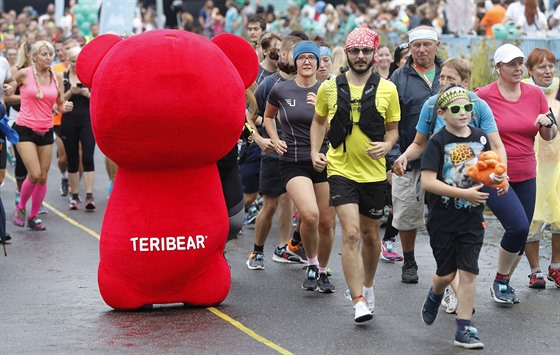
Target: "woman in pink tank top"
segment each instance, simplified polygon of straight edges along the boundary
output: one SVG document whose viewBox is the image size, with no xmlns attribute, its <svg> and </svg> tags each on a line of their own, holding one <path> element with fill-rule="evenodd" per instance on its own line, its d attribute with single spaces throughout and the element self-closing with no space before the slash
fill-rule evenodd
<svg viewBox="0 0 560 355">
<path fill-rule="evenodd" d="M 17 148 L 28 172 L 27 176 L 21 188 L 21 197 L 14 214 L 13 221 L 15 225 L 23 227 L 25 224 L 27 200 L 32 199 L 31 208 L 27 222 L 27 227 L 33 230 L 46 230 L 41 220 L 37 217 L 39 209 L 45 197 L 47 189 L 46 182 L 52 156 L 52 146 L 54 139 L 52 114 L 57 111 L 68 112 L 73 109 L 73 103 L 62 100 L 63 82 L 62 73 L 54 73 L 51 69 L 52 62 L 54 55 L 54 48 L 51 43 L 44 41 L 36 41 L 31 48 L 31 66 L 17 71 L 14 76 L 17 85 L 20 89 L 21 107 L 17 120 L 13 127 L 18 132 L 20 139 Z"/>
</svg>

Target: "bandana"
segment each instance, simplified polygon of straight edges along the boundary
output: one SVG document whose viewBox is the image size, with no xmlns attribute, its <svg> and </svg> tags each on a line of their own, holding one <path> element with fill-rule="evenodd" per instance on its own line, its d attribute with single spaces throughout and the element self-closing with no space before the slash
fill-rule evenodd
<svg viewBox="0 0 560 355">
<path fill-rule="evenodd" d="M 445 108 L 451 103 L 456 100 L 461 99 L 465 99 L 470 101 L 470 97 L 468 91 L 461 87 L 453 87 L 445 91 L 440 94 L 437 99 L 437 107 L 441 108 Z"/>
<path fill-rule="evenodd" d="M 374 31 L 368 28 L 355 28 L 347 37 L 346 43 L 344 48 L 345 50 L 351 48 L 355 47 L 359 47 L 363 48 L 366 47 L 374 49 L 374 64 L 376 64 L 378 60 L 378 55 L 377 51 L 379 44 L 379 38 L 378 34 Z"/>
<path fill-rule="evenodd" d="M 438 41 L 438 39 L 437 32 L 433 30 L 424 29 L 421 29 L 413 31 L 409 34 L 409 43 L 411 43 L 415 40 L 423 39 L 424 40 L 431 40 Z"/>
</svg>

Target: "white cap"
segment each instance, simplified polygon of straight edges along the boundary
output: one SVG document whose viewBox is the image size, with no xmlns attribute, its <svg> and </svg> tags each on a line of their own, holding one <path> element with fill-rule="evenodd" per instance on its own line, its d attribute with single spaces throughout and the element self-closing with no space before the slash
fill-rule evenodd
<svg viewBox="0 0 560 355">
<path fill-rule="evenodd" d="M 517 47 L 511 44 L 504 44 L 497 49 L 494 55 L 494 64 L 503 63 L 508 63 L 516 58 L 522 58 L 526 59 L 526 58 L 522 51 Z"/>
</svg>

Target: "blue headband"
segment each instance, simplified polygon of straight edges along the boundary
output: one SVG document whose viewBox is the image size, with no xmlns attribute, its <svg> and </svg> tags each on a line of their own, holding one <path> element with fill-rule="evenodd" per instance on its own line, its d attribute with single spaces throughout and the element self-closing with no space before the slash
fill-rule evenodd
<svg viewBox="0 0 560 355">
<path fill-rule="evenodd" d="M 332 58 L 332 52 L 329 48 L 325 46 L 321 46 L 320 48 L 319 46 L 320 52 L 320 56 L 323 57 L 323 56 L 327 56 Z"/>
</svg>

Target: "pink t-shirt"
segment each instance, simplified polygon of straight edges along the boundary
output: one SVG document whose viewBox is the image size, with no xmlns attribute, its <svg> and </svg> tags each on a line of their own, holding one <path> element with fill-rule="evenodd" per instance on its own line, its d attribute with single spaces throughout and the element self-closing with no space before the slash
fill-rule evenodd
<svg viewBox="0 0 560 355">
<path fill-rule="evenodd" d="M 20 88 L 21 108 L 16 120 L 16 124 L 30 128 L 34 131 L 42 133 L 46 132 L 53 127 L 53 120 L 52 111 L 53 107 L 56 102 L 58 94 L 58 88 L 53 77 L 49 86 L 41 86 L 41 91 L 44 97 L 40 99 L 36 98 L 37 88 L 36 81 L 31 67 L 29 67 L 27 77 L 24 83 Z"/>
<path fill-rule="evenodd" d="M 500 92 L 497 83 L 495 82 L 476 90 L 477 95 L 488 103 L 494 115 L 500 136 L 504 144 L 508 160 L 508 174 L 512 182 L 518 182 L 528 180 L 536 177 L 536 162 L 534 148 L 534 139 L 540 127 L 534 123 L 539 114 L 548 112 L 549 108 L 545 95 L 539 87 L 521 83 L 521 97 L 516 101 L 510 101 L 504 98 Z"/>
</svg>

